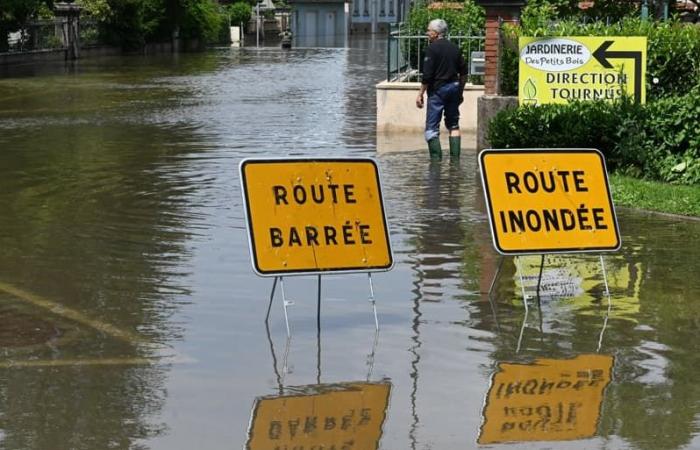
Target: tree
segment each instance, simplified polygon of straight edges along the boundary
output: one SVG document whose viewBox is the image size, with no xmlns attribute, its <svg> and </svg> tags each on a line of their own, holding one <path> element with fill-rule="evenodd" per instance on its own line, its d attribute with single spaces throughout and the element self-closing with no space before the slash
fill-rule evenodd
<svg viewBox="0 0 700 450">
<path fill-rule="evenodd" d="M 242 24 L 246 24 L 250 19 L 252 14 L 252 9 L 250 5 L 245 2 L 241 1 L 230 5 L 228 10 L 230 18 L 230 23 L 237 26 Z"/>
</svg>

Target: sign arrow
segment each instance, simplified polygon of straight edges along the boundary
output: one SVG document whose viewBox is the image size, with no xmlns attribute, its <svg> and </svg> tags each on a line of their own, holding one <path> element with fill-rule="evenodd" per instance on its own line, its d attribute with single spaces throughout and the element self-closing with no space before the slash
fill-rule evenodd
<svg viewBox="0 0 700 450">
<path fill-rule="evenodd" d="M 636 51 L 608 51 L 609 47 L 615 42 L 611 40 L 605 40 L 593 53 L 594 58 L 605 68 L 611 69 L 614 67 L 608 59 L 634 59 L 634 94 L 635 102 L 640 103 L 641 101 L 642 79 L 642 52 Z"/>
</svg>

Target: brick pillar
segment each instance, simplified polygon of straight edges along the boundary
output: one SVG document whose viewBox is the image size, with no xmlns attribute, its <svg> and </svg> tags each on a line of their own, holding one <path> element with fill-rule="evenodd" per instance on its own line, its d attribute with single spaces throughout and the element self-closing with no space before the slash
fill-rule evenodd
<svg viewBox="0 0 700 450">
<path fill-rule="evenodd" d="M 499 67 L 498 63 L 500 48 L 500 26 L 504 23 L 517 23 L 519 20 L 520 11 L 525 2 L 524 0 L 476 0 L 476 3 L 484 7 L 486 16 L 485 53 L 485 95 L 499 95 Z"/>
<path fill-rule="evenodd" d="M 501 43 L 500 40 L 500 28 L 502 24 L 511 23 L 519 23 L 518 12 L 510 8 L 492 8 L 486 7 L 485 53 L 485 95 L 499 95 L 499 60 Z"/>
</svg>

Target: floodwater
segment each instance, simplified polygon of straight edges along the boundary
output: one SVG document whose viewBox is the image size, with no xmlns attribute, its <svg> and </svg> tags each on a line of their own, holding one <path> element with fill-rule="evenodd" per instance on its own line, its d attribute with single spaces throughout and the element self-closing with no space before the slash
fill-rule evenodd
<svg viewBox="0 0 700 450">
<path fill-rule="evenodd" d="M 428 163 L 426 150 L 376 154 L 374 84 L 384 77 L 385 41 L 363 39 L 344 49 L 215 49 L 202 54 L 84 60 L 75 65 L 5 71 L 0 84 L 0 446 L 4 449 L 398 449 L 700 449 L 700 359 L 696 345 L 700 328 L 700 222 L 622 209 L 618 211 L 623 249 L 604 258 L 611 298 L 609 304 L 598 256 L 549 256 L 545 259 L 539 303 L 532 297 L 526 313 L 520 288 L 531 293 L 540 268 L 540 257 L 522 258 L 523 287 L 513 259 L 508 257 L 497 274 L 499 260 L 492 247 L 473 149 L 464 151 L 460 162 Z M 346 274 L 321 278 L 320 331 L 317 327 L 318 279 L 314 276 L 284 278 L 292 338 L 287 340 L 280 288 L 276 290 L 268 328 L 264 322 L 273 282 L 255 275 L 251 268 L 237 165 L 245 156 L 374 156 L 379 163 L 396 267 L 372 276 L 380 329 L 376 334 L 367 274 Z M 487 293 L 495 277 L 491 302 Z"/>
</svg>

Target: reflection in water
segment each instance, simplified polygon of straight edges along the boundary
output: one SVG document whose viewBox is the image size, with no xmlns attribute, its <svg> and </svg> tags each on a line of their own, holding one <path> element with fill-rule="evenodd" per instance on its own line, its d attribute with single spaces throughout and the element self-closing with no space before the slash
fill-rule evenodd
<svg viewBox="0 0 700 450">
<path fill-rule="evenodd" d="M 246 448 L 251 450 L 279 448 L 318 448 L 339 450 L 353 448 L 372 450 L 378 449 L 382 433 L 382 428 L 387 414 L 391 384 L 385 381 L 374 383 L 367 382 L 322 384 L 287 388 L 287 394 L 261 397 L 256 399 L 251 415 L 249 434 Z"/>
<path fill-rule="evenodd" d="M 596 435 L 605 389 L 612 379 L 613 356 L 604 355 L 580 355 L 575 358 L 566 360 L 540 359 L 530 364 L 515 364 L 499 363 L 498 370 L 493 376 L 487 396 L 483 413 L 484 421 L 478 441 L 482 445 L 502 442 L 549 441 L 576 440 Z"/>
</svg>

